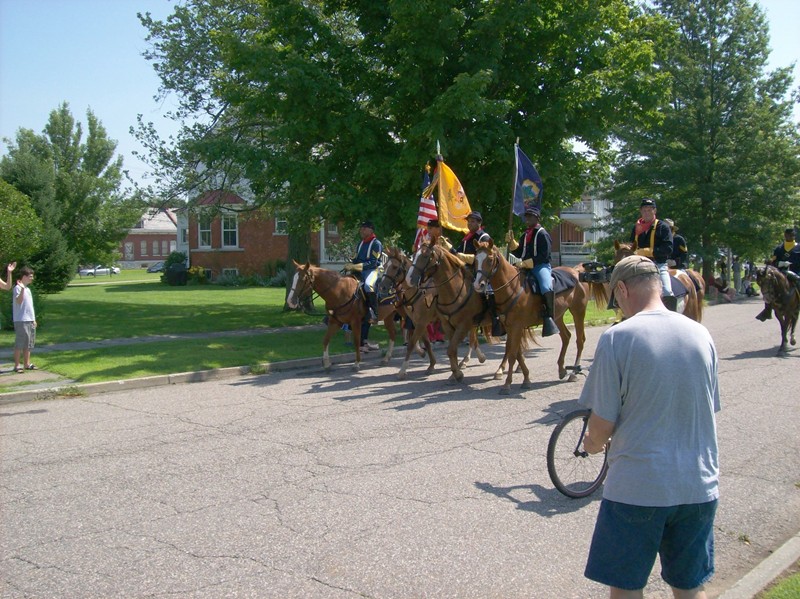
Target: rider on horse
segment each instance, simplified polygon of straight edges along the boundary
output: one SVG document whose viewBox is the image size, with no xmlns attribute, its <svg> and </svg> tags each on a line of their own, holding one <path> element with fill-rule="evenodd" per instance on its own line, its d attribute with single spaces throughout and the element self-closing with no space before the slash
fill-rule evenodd
<svg viewBox="0 0 800 599">
<path fill-rule="evenodd" d="M 358 272 L 362 282 L 362 286 L 368 306 L 368 317 L 362 325 L 362 337 L 363 343 L 372 349 L 366 342 L 370 324 L 377 324 L 377 315 L 378 309 L 376 289 L 378 277 L 378 270 L 381 264 L 380 258 L 383 251 L 382 245 L 374 233 L 374 225 L 370 220 L 364 220 L 359 227 L 359 233 L 361 240 L 358 244 L 355 257 L 349 263 L 344 265 L 344 269 L 351 272 Z"/>
<path fill-rule="evenodd" d="M 467 226 L 469 231 L 458 245 L 450 250 L 452 253 L 456 254 L 467 264 L 473 264 L 476 251 L 475 242 L 486 242 L 492 239 L 482 226 L 482 216 L 480 212 L 472 211 L 467 216 Z"/>
<path fill-rule="evenodd" d="M 672 298 L 663 301 L 670 310 L 676 311 L 677 301 L 674 297 L 667 262 L 673 254 L 673 236 L 669 225 L 665 222 L 656 218 L 656 204 L 653 199 L 645 198 L 640 205 L 640 217 L 635 224 L 631 232 L 630 241 L 636 245 L 636 254 L 645 256 L 651 259 L 657 265 L 662 285 L 662 298 Z"/>
<path fill-rule="evenodd" d="M 784 242 L 776 247 L 768 263 L 780 269 L 795 286 L 800 290 L 800 247 L 795 240 L 795 232 L 794 227 L 787 227 L 784 232 Z M 766 302 L 763 311 L 756 316 L 756 319 L 763 321 L 772 318 L 772 307 Z"/>
<path fill-rule="evenodd" d="M 524 216 L 527 228 L 520 238 L 518 243 L 513 236 L 513 231 L 509 231 L 506 238 L 510 253 L 522 260 L 517 266 L 528 271 L 527 277 L 531 284 L 531 288 L 534 289 L 533 281 L 538 282 L 538 291 L 543 297 L 542 336 L 549 336 L 557 333 L 558 329 L 554 319 L 554 292 L 552 286 L 552 279 L 551 252 L 552 240 L 546 229 L 539 224 L 540 212 L 538 208 L 530 206 L 525 209 Z"/>
<path fill-rule="evenodd" d="M 682 235 L 677 232 L 678 228 L 671 219 L 664 219 L 664 221 L 670 228 L 673 238 L 673 250 L 668 264 L 677 269 L 688 269 L 688 248 L 686 240 Z"/>
</svg>

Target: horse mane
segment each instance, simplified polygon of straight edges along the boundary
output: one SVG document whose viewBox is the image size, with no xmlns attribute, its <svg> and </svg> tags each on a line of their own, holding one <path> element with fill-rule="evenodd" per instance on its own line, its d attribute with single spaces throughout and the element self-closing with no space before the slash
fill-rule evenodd
<svg viewBox="0 0 800 599">
<path fill-rule="evenodd" d="M 457 255 L 437 246 L 432 248 L 432 249 L 440 251 L 445 260 L 449 262 L 453 266 L 457 268 L 461 268 L 466 266 L 465 262 L 458 257 Z"/>
</svg>

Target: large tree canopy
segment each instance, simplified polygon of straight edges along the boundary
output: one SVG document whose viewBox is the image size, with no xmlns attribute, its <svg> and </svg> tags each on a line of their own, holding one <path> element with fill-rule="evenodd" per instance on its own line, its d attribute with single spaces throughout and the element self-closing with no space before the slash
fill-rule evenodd
<svg viewBox="0 0 800 599">
<path fill-rule="evenodd" d="M 656 115 L 655 109 L 664 99 L 666 76 L 653 66 L 658 39 L 663 33 L 663 21 L 656 15 L 644 15 L 623 0 L 433 0 L 376 2 L 367 0 L 189 0 L 164 22 L 141 16 L 153 47 L 147 52 L 162 80 L 162 93 L 177 95 L 179 107 L 173 116 L 185 124 L 174 143 L 164 143 L 149 124 L 141 123 L 138 132 L 161 179 L 170 183 L 172 192 L 194 195 L 212 180 L 248 181 L 259 205 L 287 215 L 293 231 L 304 232 L 321 218 L 350 221 L 367 216 L 377 221 L 382 232 L 397 231 L 412 239 L 422 167 L 434 155 L 437 139 L 448 163 L 459 176 L 474 208 L 481 210 L 490 229 L 505 229 L 511 195 L 515 138 L 538 166 L 545 185 L 544 204 L 549 213 L 576 200 L 589 182 L 603 174 L 607 163 L 609 134 L 624 124 L 646 126 Z"/>
<path fill-rule="evenodd" d="M 71 279 L 78 263 L 110 262 L 117 257 L 119 243 L 140 217 L 143 209 L 141 202 L 128 198 L 121 190 L 122 176 L 122 157 L 113 158 L 117 142 L 108 139 L 105 129 L 91 110 L 87 111 L 87 134 L 84 141 L 82 123 L 76 123 L 66 102 L 51 113 L 42 135 L 27 129 L 19 129 L 15 141 L 6 140 L 10 152 L 0 160 L 0 176 L 31 199 L 34 210 L 44 223 L 42 246 L 36 254 L 26 257 L 36 269 L 38 286 L 49 293 L 62 290 Z"/>
<path fill-rule="evenodd" d="M 800 218 L 800 140 L 792 115 L 790 67 L 766 72 L 769 49 L 768 27 L 762 10 L 748 0 L 663 0 L 656 3 L 656 9 L 674 25 L 674 35 L 660 48 L 658 62 L 672 78 L 672 98 L 663 110 L 664 125 L 655 128 L 625 127 L 621 135 L 619 160 L 609 197 L 614 200 L 612 235 L 626 237 L 636 217 L 642 196 L 657 198 L 659 216 L 673 218 L 689 241 L 690 251 L 704 258 L 704 274 L 710 275 L 720 248 L 729 248 L 735 253 L 759 260 L 782 239 L 782 230 Z"/>
</svg>

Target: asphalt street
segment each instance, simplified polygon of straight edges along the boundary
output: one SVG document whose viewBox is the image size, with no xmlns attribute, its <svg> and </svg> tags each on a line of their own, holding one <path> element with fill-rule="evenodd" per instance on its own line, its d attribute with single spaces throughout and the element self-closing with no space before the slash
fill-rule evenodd
<svg viewBox="0 0 800 599">
<path fill-rule="evenodd" d="M 4 597 L 65 597 L 498 598 L 605 597 L 605 590 L 581 576 L 601 494 L 580 501 L 566 498 L 553 488 L 546 471 L 545 452 L 551 429 L 574 404 L 583 383 L 558 381 L 556 370 L 558 339 L 548 338 L 528 354 L 534 388 L 521 392 L 519 374 L 511 396 L 501 396 L 493 376 L 503 349 L 489 348 L 487 364 L 470 363 L 463 384 L 449 384 L 443 355 L 436 373 L 425 378 L 423 361 L 413 361 L 406 382 L 395 378 L 399 362 L 382 368 L 373 359 L 358 373 L 341 364 L 328 373 L 316 369 L 0 405 L 0 595 Z M 800 349 L 777 358 L 778 323 L 753 320 L 761 305 L 754 300 L 708 307 L 704 320 L 720 352 L 722 410 L 718 415 L 722 494 L 716 524 L 716 575 L 707 590 L 715 598 L 800 530 L 800 471 L 798 453 Z M 646 597 L 671 597 L 655 566 Z M 596 342 L 604 327 L 589 328 L 583 365 L 590 365 Z M 656 370 L 666 385 L 681 372 L 671 372 L 667 362 Z"/>
</svg>

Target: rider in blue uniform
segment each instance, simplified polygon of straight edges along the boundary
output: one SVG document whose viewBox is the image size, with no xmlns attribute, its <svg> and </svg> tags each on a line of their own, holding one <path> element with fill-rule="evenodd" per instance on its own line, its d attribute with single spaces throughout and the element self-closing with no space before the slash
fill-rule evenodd
<svg viewBox="0 0 800 599">
<path fill-rule="evenodd" d="M 640 216 L 631 232 L 630 241 L 638 246 L 635 253 L 649 258 L 657 265 L 662 285 L 662 300 L 666 307 L 672 311 L 677 311 L 677 301 L 672 290 L 668 262 L 673 253 L 673 238 L 671 229 L 665 221 L 656 218 L 656 202 L 652 199 L 646 198 L 641 201 L 640 208 Z"/>
<path fill-rule="evenodd" d="M 539 224 L 540 212 L 538 208 L 532 207 L 526 207 L 524 215 L 527 228 L 520 238 L 519 242 L 515 241 L 512 230 L 508 232 L 507 237 L 508 246 L 511 254 L 522 260 L 517 266 L 522 269 L 528 269 L 528 277 L 533 277 L 538 284 L 539 291 L 543 297 L 544 312 L 542 316 L 542 336 L 549 336 L 559 332 L 554 320 L 554 292 L 552 286 L 551 248 L 552 240 L 546 229 Z"/>
<path fill-rule="evenodd" d="M 475 242 L 486 242 L 491 240 L 490 235 L 483 229 L 482 222 L 482 216 L 480 212 L 473 211 L 468 214 L 466 219 L 467 225 L 469 231 L 457 246 L 451 248 L 451 252 L 458 255 L 466 264 L 473 264 L 476 251 Z"/>
<path fill-rule="evenodd" d="M 362 349 L 374 350 L 378 348 L 377 344 L 371 344 L 367 342 L 370 325 L 377 323 L 377 317 L 378 307 L 376 289 L 379 274 L 378 270 L 381 264 L 380 260 L 383 249 L 380 240 L 375 236 L 373 222 L 366 220 L 359 225 L 359 234 L 361 238 L 356 250 L 356 254 L 351 263 L 345 264 L 344 269 L 353 272 L 359 272 L 368 307 L 368 316 L 362 323 Z"/>
<path fill-rule="evenodd" d="M 771 257 L 768 263 L 784 271 L 790 281 L 800 290 L 800 247 L 795 240 L 795 231 L 793 227 L 785 228 L 784 235 L 784 242 L 775 248 Z M 764 310 L 755 318 L 762 321 L 772 318 L 772 309 L 770 305 L 765 303 Z"/>
</svg>

